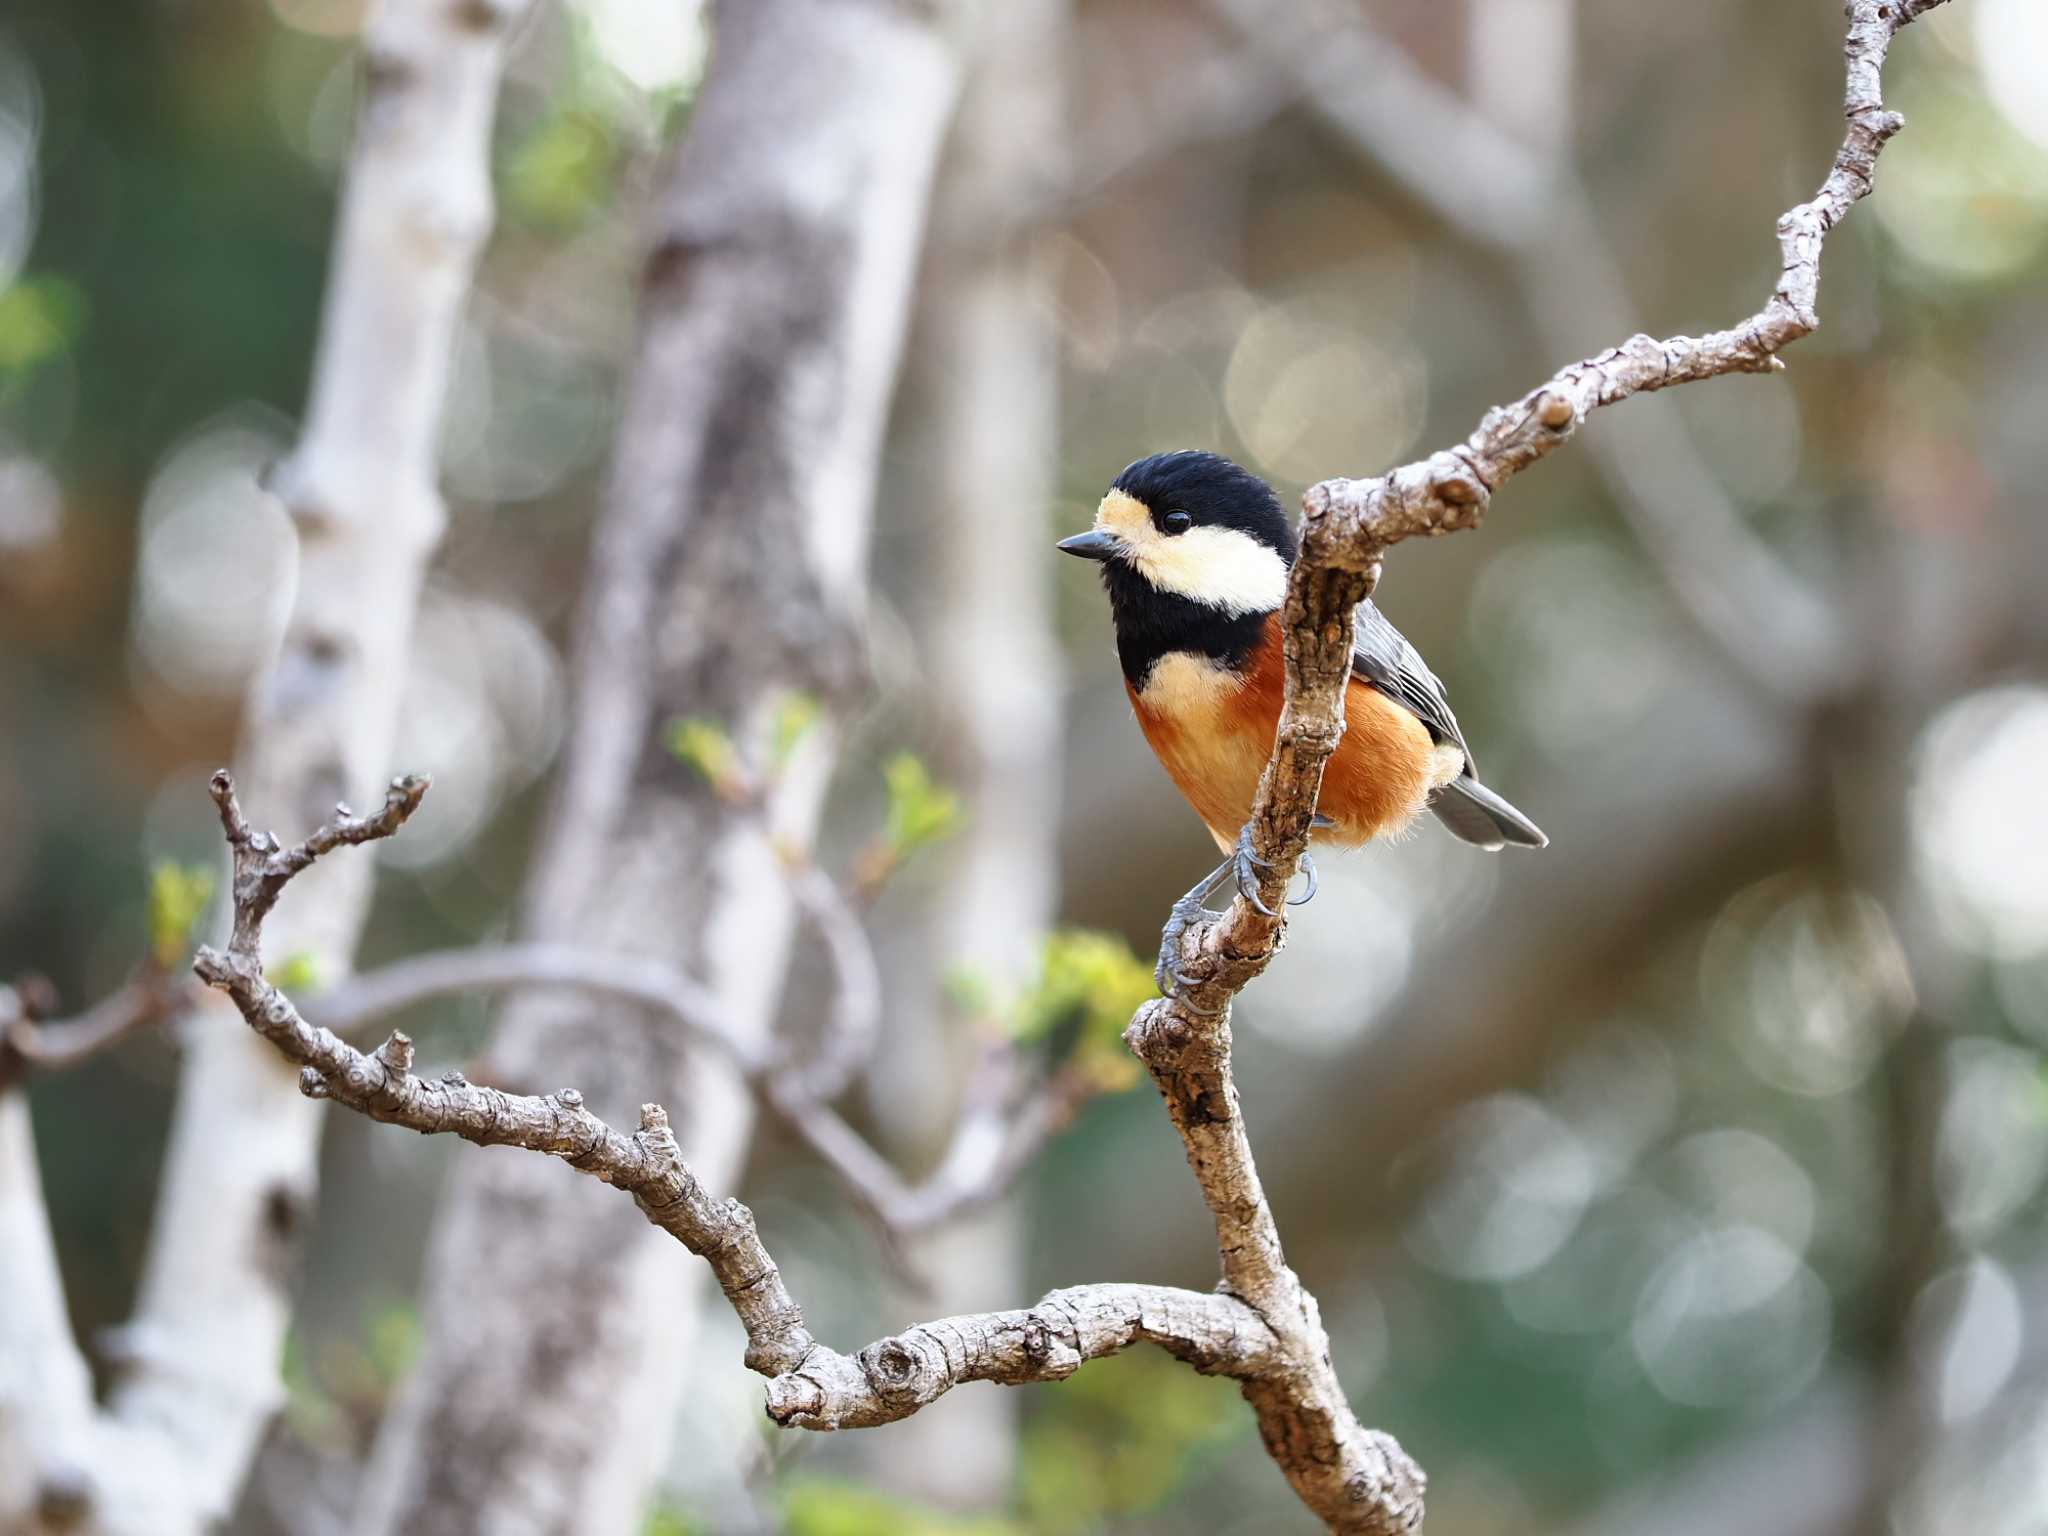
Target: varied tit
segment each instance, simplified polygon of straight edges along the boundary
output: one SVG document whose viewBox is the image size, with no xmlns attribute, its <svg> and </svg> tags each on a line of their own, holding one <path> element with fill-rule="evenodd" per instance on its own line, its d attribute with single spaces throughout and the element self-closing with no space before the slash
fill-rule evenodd
<svg viewBox="0 0 2048 1536">
<path fill-rule="evenodd" d="M 1241 836 L 1276 735 L 1285 692 L 1280 612 L 1297 544 L 1274 490 L 1253 474 L 1215 454 L 1184 450 L 1141 459 L 1123 470 L 1099 505 L 1093 528 L 1059 543 L 1061 551 L 1101 562 L 1125 681 L 1142 732 L 1169 775 L 1229 858 L 1175 906 L 1160 964 L 1160 986 L 1188 980 L 1175 970 L 1180 935 L 1227 878 L 1263 913 L 1255 875 L 1261 864 Z M 1482 783 L 1441 684 L 1411 644 L 1368 601 L 1358 605 L 1344 735 L 1325 769 L 1313 838 L 1350 847 L 1406 829 L 1426 809 L 1458 838 L 1483 849 L 1545 846 L 1547 837 L 1528 817 Z M 1312 894 L 1314 865 L 1303 860 Z"/>
</svg>

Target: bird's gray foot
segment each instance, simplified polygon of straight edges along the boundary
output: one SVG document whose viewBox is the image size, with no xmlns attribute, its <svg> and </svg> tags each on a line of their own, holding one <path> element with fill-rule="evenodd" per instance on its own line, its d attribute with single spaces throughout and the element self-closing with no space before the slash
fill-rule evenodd
<svg viewBox="0 0 2048 1536">
<path fill-rule="evenodd" d="M 1261 858 L 1252 850 L 1248 826 L 1240 835 L 1239 840 L 1228 866 L 1235 877 L 1239 893 L 1257 911 L 1268 918 L 1276 915 L 1263 901 L 1259 888 L 1259 875 L 1272 868 L 1271 862 Z M 1305 851 L 1300 859 L 1299 867 L 1307 885 L 1302 895 L 1288 900 L 1287 905 L 1304 906 L 1313 899 L 1319 888 L 1319 877 L 1313 857 Z M 1327 824 L 1327 819 L 1318 816 L 1312 825 Z"/>
</svg>

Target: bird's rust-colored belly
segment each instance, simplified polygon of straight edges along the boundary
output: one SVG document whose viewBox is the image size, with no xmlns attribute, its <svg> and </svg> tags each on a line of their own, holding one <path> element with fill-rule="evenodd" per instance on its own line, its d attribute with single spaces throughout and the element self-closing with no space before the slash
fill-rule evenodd
<svg viewBox="0 0 2048 1536">
<path fill-rule="evenodd" d="M 1284 667 L 1277 628 L 1269 623 L 1266 637 L 1241 674 L 1194 653 L 1170 653 L 1155 663 L 1142 689 L 1129 689 L 1137 720 L 1156 757 L 1226 852 L 1250 813 L 1261 773 L 1270 755 L 1284 697 Z M 1460 771 L 1456 753 L 1438 750 L 1420 720 L 1400 705 L 1354 678 L 1347 692 L 1347 731 L 1325 771 L 1319 809 L 1336 824 L 1317 836 L 1347 846 L 1401 831 L 1425 808 L 1430 792 Z"/>
</svg>

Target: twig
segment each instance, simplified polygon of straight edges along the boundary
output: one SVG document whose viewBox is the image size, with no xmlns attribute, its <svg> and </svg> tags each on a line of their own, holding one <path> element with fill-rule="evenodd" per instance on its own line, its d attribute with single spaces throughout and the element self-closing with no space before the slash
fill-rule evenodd
<svg viewBox="0 0 2048 1536">
<path fill-rule="evenodd" d="M 841 1093 L 872 1055 L 880 1031 L 882 990 L 879 970 L 868 935 L 841 887 L 816 866 L 806 863 L 788 871 L 792 890 L 799 908 L 825 943 L 836 973 L 831 1013 L 813 1057 L 785 1068 L 794 1092 L 806 1099 L 829 1100 Z"/>
<path fill-rule="evenodd" d="M 693 978 L 672 965 L 647 956 L 550 943 L 511 943 L 423 953 L 344 979 L 308 1000 L 304 1012 L 339 1035 L 354 1035 L 393 1014 L 442 996 L 478 991 L 559 986 L 630 1002 L 669 1015 L 695 1040 L 719 1052 L 751 1077 L 767 1070 L 767 1059 L 738 1039 L 725 1024 L 708 992 Z"/>
<path fill-rule="evenodd" d="M 1462 237 L 1503 257 L 1542 342 L 1562 346 L 1574 335 L 1613 333 L 1631 323 L 1622 274 L 1596 219 L 1588 191 L 1561 155 L 1541 153 L 1428 76 L 1405 52 L 1348 9 L 1315 8 L 1321 24 L 1309 24 L 1299 8 L 1263 0 L 1207 0 L 1256 55 L 1295 80 L 1308 106 L 1327 126 Z M 1844 686 L 1851 672 L 1843 627 L 1822 597 L 1796 576 L 1750 528 L 1679 417 L 1647 412 L 1597 437 L 1588 447 L 1620 511 L 1687 617 L 1767 700 L 1806 705 Z"/>
<path fill-rule="evenodd" d="M 0 986 L 0 1092 L 30 1072 L 66 1070 L 116 1045 L 134 1033 L 179 1014 L 194 998 L 190 984 L 169 978 L 152 965 L 147 965 L 132 979 L 72 1019 L 39 1020 L 18 988 Z"/>
<path fill-rule="evenodd" d="M 1081 217 L 1115 185 L 1198 146 L 1242 137 L 1278 116 L 1301 99 L 1300 85 L 1279 71 L 1259 67 L 1234 52 L 1226 52 L 1174 73 L 1169 86 L 1144 99 L 1116 92 L 1070 163 L 1005 188 L 1000 198 L 962 198 L 962 206 L 948 211 L 942 233 L 947 254 L 970 258 L 987 255 L 1017 238 L 1056 229 Z"/>
<path fill-rule="evenodd" d="M 732 1063 L 892 1239 L 940 1225 L 997 1197 L 1096 1089 L 1084 1080 L 1062 1072 L 1032 1086 L 1013 1107 L 1017 1074 L 1012 1054 L 1003 1050 L 999 1067 L 981 1073 L 935 1171 L 923 1184 L 909 1185 L 865 1138 L 829 1107 L 829 1078 L 811 1064 L 788 1069 L 748 1046 L 728 1027 L 705 987 L 680 969 L 650 957 L 541 942 L 422 953 L 344 980 L 306 1001 L 304 1014 L 339 1036 L 357 1035 L 389 1016 L 438 997 L 475 991 L 558 986 L 621 1000 L 659 1012 Z M 879 983 L 864 936 L 839 936 L 839 987 L 856 995 L 835 1002 L 833 1030 L 852 1037 L 841 1049 L 841 1062 L 862 1060 L 879 1015 Z M 834 886 L 829 905 L 846 923 L 858 923 Z"/>
<path fill-rule="evenodd" d="M 1570 438 L 1590 412 L 1646 392 L 1735 373 L 1767 373 L 1783 369 L 1778 354 L 1816 329 L 1821 250 L 1826 236 L 1870 189 L 1883 144 L 1903 125 L 1903 118 L 1883 107 L 1880 70 L 1896 31 L 1944 0 L 1851 0 L 1848 43 L 1847 135 L 1816 198 L 1787 211 L 1777 222 L 1783 268 L 1776 288 L 1762 309 L 1726 331 L 1660 340 L 1641 333 L 1603 353 L 1568 366 L 1521 399 L 1489 412 L 1464 444 L 1370 480 L 1327 479 L 1306 496 L 1305 556 L 1295 586 L 1298 593 L 1318 571 L 1341 567 L 1361 576 L 1375 569 L 1384 551 L 1404 538 L 1447 533 L 1478 525 L 1494 490 Z"/>
</svg>

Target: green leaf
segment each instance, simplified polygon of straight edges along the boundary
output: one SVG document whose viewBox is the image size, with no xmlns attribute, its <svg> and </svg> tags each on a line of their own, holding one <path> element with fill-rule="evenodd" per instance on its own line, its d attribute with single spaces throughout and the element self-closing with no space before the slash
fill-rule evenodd
<svg viewBox="0 0 2048 1536">
<path fill-rule="evenodd" d="M 724 797 L 733 798 L 743 792 L 746 780 L 745 770 L 736 744 L 722 725 L 708 717 L 682 717 L 670 723 L 665 734 L 665 744 L 672 755 L 699 773 L 712 788 Z"/>
<path fill-rule="evenodd" d="M 370 1318 L 367 1333 L 366 1357 L 379 1383 L 386 1390 L 396 1386 L 418 1357 L 421 1331 L 417 1309 L 408 1302 L 395 1302 L 381 1307 Z"/>
<path fill-rule="evenodd" d="M 998 1011 L 997 990 L 990 977 L 983 971 L 965 965 L 952 968 L 943 978 L 943 988 L 949 1004 L 959 1014 L 972 1019 L 986 1019 Z"/>
<path fill-rule="evenodd" d="M 595 113 L 572 108 L 553 113 L 541 121 L 512 152 L 503 170 L 503 194 L 507 214 L 513 221 L 561 229 L 579 227 L 609 201 L 619 151 L 611 128 Z"/>
<path fill-rule="evenodd" d="M 267 968 L 265 978 L 275 987 L 286 992 L 318 990 L 321 978 L 318 961 L 310 951 L 300 950 L 287 955 L 278 965 Z"/>
<path fill-rule="evenodd" d="M 949 836 L 958 824 L 960 812 L 957 794 L 933 781 L 927 765 L 913 753 L 898 753 L 882 765 L 888 792 L 887 843 L 898 862 L 918 850 Z"/>
<path fill-rule="evenodd" d="M 0 291 L 0 373 L 22 373 L 68 350 L 84 329 L 86 304 L 83 292 L 75 283 L 61 277 L 48 276 L 24 279 Z"/>
<path fill-rule="evenodd" d="M 847 1481 L 820 1478 L 802 1480 L 787 1490 L 783 1498 L 785 1536 L 1025 1536 L 1025 1528 L 1011 1521 L 994 1517 L 943 1514 Z"/>
<path fill-rule="evenodd" d="M 639 1536 L 708 1536 L 708 1529 L 692 1518 L 680 1507 L 669 1499 L 657 1499 L 648 1510 L 641 1524 Z"/>
<path fill-rule="evenodd" d="M 206 866 L 187 866 L 164 860 L 152 867 L 148 903 L 148 924 L 152 957 L 159 968 L 168 971 L 177 967 L 184 957 L 196 928 L 205 915 L 214 890 L 215 872 Z"/>
<path fill-rule="evenodd" d="M 1056 1393 L 1048 1395 L 1043 1411 L 1027 1422 L 1020 1449 L 1020 1491 L 1034 1531 L 1049 1536 L 1080 1536 L 1102 1530 L 1107 1519 L 1153 1510 L 1170 1498 L 1196 1464 L 1200 1450 L 1233 1433 L 1249 1433 L 1248 1411 L 1224 1382 L 1194 1376 L 1165 1355 L 1145 1350 L 1087 1364 Z"/>
<path fill-rule="evenodd" d="M 777 699 L 771 727 L 771 761 L 778 772 L 786 766 L 796 748 L 823 717 L 822 703 L 813 695 L 802 691 L 793 690 L 781 694 Z"/>
<path fill-rule="evenodd" d="M 1023 1042 L 1068 1038 L 1072 1063 L 1102 1092 L 1122 1092 L 1140 1081 L 1139 1066 L 1122 1043 L 1122 1034 L 1136 1008 L 1158 994 L 1151 967 L 1119 936 L 1094 930 L 1066 929 L 1049 934 L 1044 942 L 1039 976 L 1017 1005 L 1009 1021 L 1013 1037 Z"/>
</svg>

